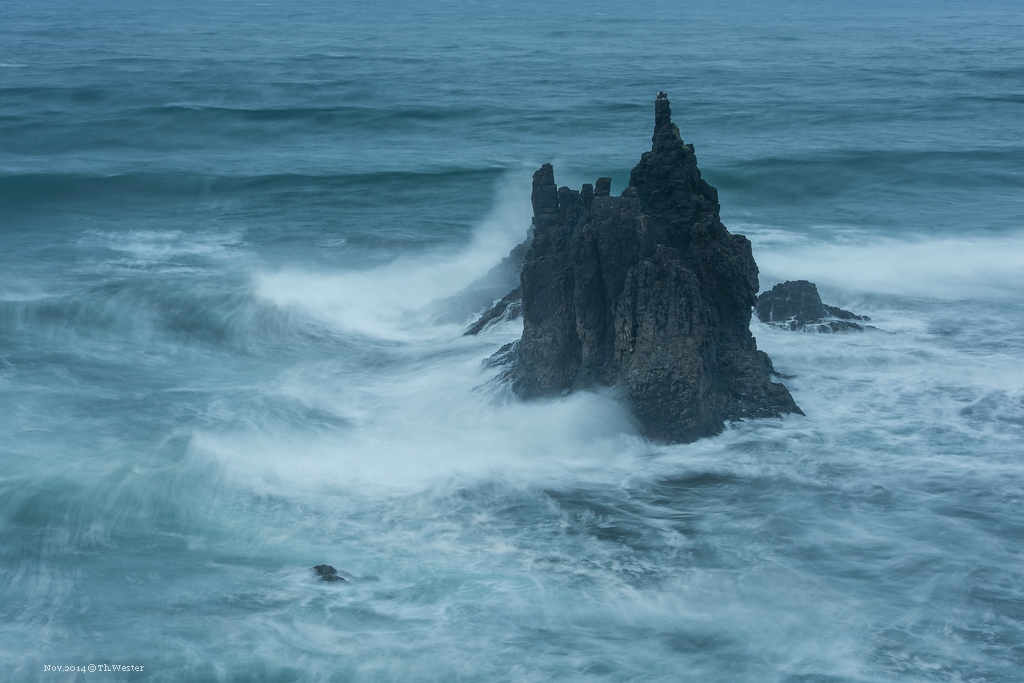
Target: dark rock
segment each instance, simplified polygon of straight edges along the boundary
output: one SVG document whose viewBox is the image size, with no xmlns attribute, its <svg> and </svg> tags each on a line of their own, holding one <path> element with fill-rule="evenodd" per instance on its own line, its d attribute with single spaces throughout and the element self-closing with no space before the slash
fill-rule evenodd
<svg viewBox="0 0 1024 683">
<path fill-rule="evenodd" d="M 432 302 L 426 307 L 425 312 L 433 318 L 435 322 L 445 324 L 461 324 L 470 316 L 477 315 L 484 307 L 489 311 L 496 305 L 496 301 L 504 297 L 512 290 L 518 288 L 523 262 L 533 238 L 532 227 L 527 233 L 525 240 L 511 250 L 505 258 L 484 275 L 453 296 Z M 509 313 L 515 313 L 515 307 Z"/>
<path fill-rule="evenodd" d="M 527 236 L 525 240 L 512 249 L 508 255 L 496 266 L 489 272 L 515 273 L 515 282 L 519 282 L 519 276 L 533 240 L 534 234 L 532 226 L 527 232 Z"/>
<path fill-rule="evenodd" d="M 526 256 L 533 240 L 534 230 L 530 228 L 525 241 L 514 247 L 506 257 L 486 275 L 467 289 L 479 289 L 482 283 L 492 281 L 507 273 L 513 273 L 516 285 L 486 312 L 465 332 L 463 336 L 476 335 L 491 324 L 500 320 L 515 320 L 521 316 L 521 289 L 518 283 Z"/>
<path fill-rule="evenodd" d="M 342 582 L 346 582 L 346 580 L 333 566 L 323 564 L 325 565 L 318 565 L 313 567 L 313 570 L 320 576 L 321 580 L 328 582 L 334 582 L 338 581 Z"/>
<path fill-rule="evenodd" d="M 840 308 L 824 304 L 824 307 L 830 315 L 836 318 L 844 320 L 852 320 L 871 321 L 870 317 L 866 316 L 858 315 Z"/>
<path fill-rule="evenodd" d="M 494 380 L 496 384 L 503 384 L 513 380 L 513 372 L 518 355 L 519 340 L 505 344 L 499 350 L 493 354 L 483 362 L 484 367 L 493 368 L 502 368 L 502 371 L 496 376 Z"/>
<path fill-rule="evenodd" d="M 533 183 L 534 239 L 523 266 L 521 284 L 524 331 L 519 345 L 503 351 L 512 364 L 513 389 L 524 398 L 556 396 L 589 387 L 619 386 L 647 435 L 682 443 L 722 431 L 725 421 L 801 412 L 785 387 L 770 380 L 771 360 L 757 348 L 748 326 L 758 287 L 757 270 L 747 238 L 730 234 L 720 220 L 717 191 L 701 178 L 692 145 L 685 144 L 672 120 L 668 98 L 660 95 L 656 102 L 652 151 L 644 153 L 620 197 L 610 197 L 610 178 L 599 179 L 592 194 L 556 187 L 550 163 L 535 172 Z"/>
<path fill-rule="evenodd" d="M 518 319 L 521 314 L 521 288 L 517 287 L 495 304 L 489 311 L 484 314 L 463 335 L 476 335 L 492 323 L 501 320 L 511 320 Z"/>
<path fill-rule="evenodd" d="M 515 341 L 504 345 L 484 362 L 486 367 L 499 367 L 514 364 L 518 356 L 518 349 L 519 341 Z"/>
<path fill-rule="evenodd" d="M 755 311 L 757 317 L 761 322 L 789 330 L 807 330 L 821 332 L 863 331 L 866 327 L 853 321 L 870 321 L 870 317 L 858 315 L 840 308 L 823 304 L 815 284 L 805 280 L 783 282 L 758 296 Z"/>
</svg>

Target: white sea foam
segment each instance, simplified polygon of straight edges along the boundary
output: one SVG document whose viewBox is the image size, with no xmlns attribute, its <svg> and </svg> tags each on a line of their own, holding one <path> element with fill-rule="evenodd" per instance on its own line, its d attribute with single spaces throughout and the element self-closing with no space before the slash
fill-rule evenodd
<svg viewBox="0 0 1024 683">
<path fill-rule="evenodd" d="M 141 229 L 122 232 L 87 231 L 79 241 L 84 246 L 99 246 L 126 254 L 134 264 L 147 266 L 185 256 L 198 256 L 211 258 L 225 256 L 242 243 L 241 233 L 237 231 L 230 231 L 222 233 L 190 233 L 179 230 L 150 230 Z"/>
<path fill-rule="evenodd" d="M 455 293 L 488 271 L 518 243 L 525 239 L 532 215 L 529 199 L 529 176 L 507 176 L 500 184 L 495 206 L 477 229 L 466 247 L 455 253 L 440 251 L 418 254 L 414 257 L 401 257 L 386 265 L 366 270 L 313 271 L 297 266 L 286 267 L 274 272 L 260 273 L 257 277 L 257 293 L 280 306 L 299 306 L 347 331 L 388 339 L 406 340 L 435 332 L 424 326 L 424 317 L 415 314 L 428 303 Z"/>
<path fill-rule="evenodd" d="M 263 391 L 316 413 L 334 415 L 340 425 L 325 431 L 298 424 L 299 430 L 266 428 L 253 424 L 247 430 L 228 433 L 197 432 L 192 443 L 198 454 L 211 458 L 232 475 L 262 488 L 303 491 L 324 485 L 362 491 L 419 490 L 456 477 L 474 479 L 491 477 L 554 481 L 571 471 L 573 477 L 587 478 L 587 471 L 604 479 L 610 466 L 625 476 L 631 463 L 621 452 L 646 452 L 650 446 L 637 437 L 633 421 L 612 392 L 582 392 L 565 398 L 525 403 L 507 396 L 507 387 L 493 382 L 498 370 L 481 366 L 481 361 L 505 340 L 517 336 L 520 326 L 513 322 L 485 337 L 463 338 L 450 328 L 428 340 L 421 336 L 386 367 L 367 369 L 342 359 L 296 367 Z"/>
<path fill-rule="evenodd" d="M 779 281 L 805 279 L 826 287 L 864 292 L 949 299 L 985 298 L 1020 299 L 1024 293 L 1024 234 L 1017 234 L 953 238 L 947 237 L 923 238 L 919 236 L 903 239 L 888 237 L 847 237 L 826 226 L 820 231 L 829 235 L 829 240 L 820 240 L 775 230 L 765 230 L 752 226 L 737 226 L 737 231 L 746 233 L 753 242 L 755 257 L 762 274 L 762 285 L 766 288 Z"/>
</svg>

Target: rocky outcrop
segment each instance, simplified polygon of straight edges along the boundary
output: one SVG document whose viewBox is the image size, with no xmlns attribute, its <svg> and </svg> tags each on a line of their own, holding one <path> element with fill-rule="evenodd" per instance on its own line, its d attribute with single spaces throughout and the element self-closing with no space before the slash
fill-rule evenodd
<svg viewBox="0 0 1024 683">
<path fill-rule="evenodd" d="M 758 319 L 762 322 L 778 327 L 795 331 L 802 330 L 821 332 L 863 331 L 866 327 L 854 321 L 866 322 L 870 321 L 870 317 L 858 315 L 840 308 L 823 304 L 815 284 L 804 280 L 782 282 L 758 296 L 755 311 Z"/>
<path fill-rule="evenodd" d="M 619 387 L 648 436 L 683 443 L 722 431 L 725 421 L 801 412 L 785 387 L 770 380 L 771 360 L 758 350 L 748 327 L 759 282 L 749 240 L 729 233 L 720 220 L 717 191 L 701 178 L 692 146 L 684 143 L 671 117 L 669 100 L 661 93 L 655 103 L 655 127 L 651 151 L 644 153 L 620 197 L 611 196 L 608 177 L 578 191 L 556 186 L 552 166 L 545 163 L 533 177 L 534 237 L 522 267 L 521 286 L 524 332 L 517 346 L 501 351 L 513 363 L 510 373 L 515 391 L 524 398 L 549 397 L 591 387 Z"/>
<path fill-rule="evenodd" d="M 493 323 L 503 320 L 511 320 L 518 319 L 521 315 L 522 308 L 521 303 L 522 296 L 521 287 L 517 287 L 497 302 L 485 313 L 465 332 L 463 336 L 476 335 Z"/>
<path fill-rule="evenodd" d="M 317 565 L 313 567 L 313 571 L 319 576 L 322 581 L 329 582 L 347 582 L 345 578 L 332 566 L 324 564 L 325 565 Z"/>
</svg>

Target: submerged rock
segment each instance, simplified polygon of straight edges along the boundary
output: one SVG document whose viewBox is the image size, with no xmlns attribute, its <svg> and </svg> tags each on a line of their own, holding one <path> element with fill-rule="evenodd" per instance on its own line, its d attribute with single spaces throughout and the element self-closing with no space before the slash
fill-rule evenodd
<svg viewBox="0 0 1024 683">
<path fill-rule="evenodd" d="M 461 324 L 468 318 L 478 314 L 482 309 L 497 306 L 508 293 L 518 287 L 523 263 L 532 240 L 532 229 L 527 234 L 525 241 L 513 248 L 507 256 L 485 274 L 454 295 L 429 303 L 424 310 L 435 322 L 443 324 Z M 472 334 L 476 334 L 497 318 L 508 319 L 515 316 L 518 306 L 513 306 L 508 312 L 504 310 L 493 319 L 488 319 Z"/>
<path fill-rule="evenodd" d="M 324 564 L 315 566 L 314 565 L 313 569 L 323 581 L 330 582 L 334 582 L 338 581 L 343 582 L 347 582 L 345 578 L 332 566 Z"/>
<path fill-rule="evenodd" d="M 757 317 L 761 322 L 789 330 L 808 330 L 822 332 L 863 331 L 866 327 L 853 321 L 868 322 L 871 318 L 858 315 L 840 308 L 823 304 L 815 284 L 804 280 L 782 282 L 758 296 L 755 311 Z"/>
<path fill-rule="evenodd" d="M 534 232 L 531 228 L 523 242 L 514 247 L 506 257 L 483 277 L 469 286 L 468 290 L 480 290 L 488 283 L 510 278 L 514 285 L 506 285 L 502 291 L 512 290 L 498 300 L 465 332 L 463 336 L 476 335 L 492 324 L 500 320 L 517 320 L 521 314 L 521 291 L 519 284 L 522 268 L 533 239 Z"/>
<path fill-rule="evenodd" d="M 511 320 L 518 319 L 521 315 L 522 309 L 521 302 L 522 296 L 520 287 L 516 287 L 496 303 L 490 310 L 485 313 L 465 332 L 463 336 L 476 335 L 489 325 L 501 320 Z"/>
<path fill-rule="evenodd" d="M 771 360 L 757 348 L 748 326 L 758 287 L 757 270 L 747 238 L 729 233 L 720 220 L 717 191 L 701 178 L 692 146 L 684 143 L 671 119 L 669 100 L 660 92 L 655 104 L 655 128 L 652 148 L 632 171 L 629 185 L 618 198 L 610 195 L 610 178 L 599 178 L 596 188 L 586 183 L 580 191 L 556 187 L 552 165 L 544 164 L 533 177 L 534 236 L 522 268 L 521 288 L 524 331 L 519 343 L 498 353 L 512 362 L 513 390 L 524 398 L 556 396 L 584 388 L 619 387 L 648 436 L 684 443 L 722 431 L 725 421 L 801 412 L 784 386 L 770 380 Z"/>
</svg>

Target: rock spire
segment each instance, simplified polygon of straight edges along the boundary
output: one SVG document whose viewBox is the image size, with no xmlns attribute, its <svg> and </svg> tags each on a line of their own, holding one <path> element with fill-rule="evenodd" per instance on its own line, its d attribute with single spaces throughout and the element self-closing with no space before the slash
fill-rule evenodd
<svg viewBox="0 0 1024 683">
<path fill-rule="evenodd" d="M 655 101 L 655 126 L 651 150 L 643 154 L 621 196 L 610 196 L 610 179 L 604 178 L 577 191 L 556 185 L 552 165 L 544 164 L 533 177 L 534 237 L 522 268 L 521 285 L 524 334 L 511 354 L 513 390 L 524 398 L 559 396 L 582 388 L 618 387 L 648 436 L 683 443 L 720 432 L 726 420 L 771 417 L 800 412 L 786 387 L 770 380 L 771 360 L 757 349 L 749 325 L 758 287 L 758 272 L 747 238 L 729 233 L 719 218 L 718 192 L 701 178 L 692 146 L 684 143 L 671 117 L 670 101 L 662 92 Z"/>
</svg>

